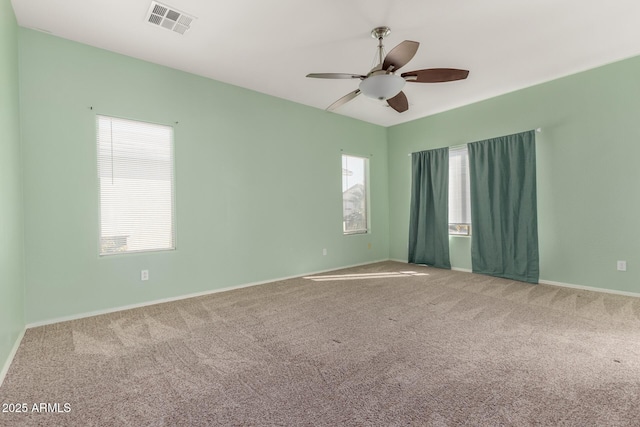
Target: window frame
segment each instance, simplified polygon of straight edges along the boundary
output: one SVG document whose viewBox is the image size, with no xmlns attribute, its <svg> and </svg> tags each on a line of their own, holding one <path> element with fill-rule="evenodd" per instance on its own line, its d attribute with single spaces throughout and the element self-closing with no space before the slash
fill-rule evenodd
<svg viewBox="0 0 640 427">
<path fill-rule="evenodd" d="M 345 169 L 343 166 L 345 157 L 360 159 L 364 162 L 363 170 L 364 190 L 364 198 L 365 222 L 366 228 L 350 231 L 345 230 L 344 211 L 345 213 L 345 201 L 344 196 L 345 190 L 342 191 L 342 232 L 344 236 L 362 235 L 371 233 L 370 184 L 370 178 L 369 174 L 370 170 L 370 156 L 341 152 L 341 168 L 342 172 L 341 176 L 344 180 Z"/>
<path fill-rule="evenodd" d="M 176 170 L 175 147 L 175 127 L 171 124 L 129 118 L 107 114 L 95 113 L 95 151 L 97 185 L 98 223 L 97 249 L 99 258 L 133 254 L 145 254 L 161 252 L 177 251 L 177 238 L 176 201 L 177 197 L 176 192 Z M 155 248 L 147 249 L 103 252 L 103 237 L 118 237 L 116 236 L 103 236 L 102 189 L 100 171 L 100 154 L 99 150 L 100 138 L 100 127 L 99 122 L 100 118 L 111 120 L 124 121 L 162 127 L 170 129 L 170 156 L 171 178 L 170 182 L 171 208 L 170 210 L 171 214 L 170 229 L 171 243 L 170 247 Z"/>
<path fill-rule="evenodd" d="M 451 170 L 452 152 L 458 152 L 465 151 L 466 155 L 466 176 L 461 177 L 460 181 L 461 183 L 461 192 L 465 192 L 465 186 L 466 188 L 466 194 L 468 198 L 466 205 L 469 222 L 452 222 L 449 214 L 448 219 L 448 235 L 456 237 L 472 237 L 472 224 L 471 213 L 470 194 L 469 169 L 468 148 L 466 144 L 464 145 L 453 146 L 449 147 L 449 193 L 451 193 Z M 451 213 L 451 199 L 449 195 L 448 202 L 448 212 Z"/>
</svg>

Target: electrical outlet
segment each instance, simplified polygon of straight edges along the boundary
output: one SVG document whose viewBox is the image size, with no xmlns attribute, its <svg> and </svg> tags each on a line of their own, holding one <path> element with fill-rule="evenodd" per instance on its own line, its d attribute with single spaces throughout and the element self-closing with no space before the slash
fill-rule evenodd
<svg viewBox="0 0 640 427">
<path fill-rule="evenodd" d="M 626 271 L 627 265 L 626 266 L 626 261 L 622 260 L 618 260 L 617 263 L 617 270 L 620 271 Z"/>
<path fill-rule="evenodd" d="M 145 281 L 149 280 L 149 270 L 141 270 L 141 281 Z"/>
<path fill-rule="evenodd" d="M 322 252 L 323 256 L 326 256 L 327 254 L 327 249 L 325 248 L 323 248 Z"/>
</svg>

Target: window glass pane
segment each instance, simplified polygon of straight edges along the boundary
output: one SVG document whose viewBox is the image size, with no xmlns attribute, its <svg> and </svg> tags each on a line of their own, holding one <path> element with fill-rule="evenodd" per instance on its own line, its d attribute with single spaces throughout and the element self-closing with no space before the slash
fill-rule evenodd
<svg viewBox="0 0 640 427">
<path fill-rule="evenodd" d="M 342 155 L 342 180 L 343 202 L 343 230 L 344 234 L 365 233 L 368 231 L 367 198 L 367 165 L 368 159 L 354 156 Z"/>
<path fill-rule="evenodd" d="M 449 234 L 462 235 L 469 235 L 471 231 L 470 192 L 467 146 L 463 147 L 449 148 Z"/>
<path fill-rule="evenodd" d="M 97 141 L 98 169 L 100 192 L 100 255 L 106 255 L 115 253 L 175 249 L 173 139 L 173 127 L 102 116 L 97 116 Z"/>
</svg>

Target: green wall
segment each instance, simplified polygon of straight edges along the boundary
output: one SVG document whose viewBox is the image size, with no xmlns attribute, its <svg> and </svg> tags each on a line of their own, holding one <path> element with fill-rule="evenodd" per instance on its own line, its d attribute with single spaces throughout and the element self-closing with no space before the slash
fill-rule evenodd
<svg viewBox="0 0 640 427">
<path fill-rule="evenodd" d="M 18 26 L 9 0 L 0 0 L 0 371 L 4 365 L 17 339 L 24 328 L 24 268 L 22 189 L 20 165 L 20 134 L 18 76 Z"/>
<path fill-rule="evenodd" d="M 366 123 L 26 29 L 20 29 L 20 38 L 25 210 L 26 281 L 26 320 L 30 323 L 138 303 L 388 258 L 388 189 L 386 129 Z M 177 239 L 178 251 L 98 257 L 98 192 L 96 171 L 95 124 L 96 113 L 167 124 L 179 122 L 175 127 Z M 370 235 L 342 236 L 341 152 L 370 156 L 372 227 Z M 140 282 L 140 269 L 149 269 L 150 281 Z"/>
<path fill-rule="evenodd" d="M 13 96 L 3 99 L 3 137 L 2 173 L 11 175 L 2 181 L 2 227 L 10 231 L 9 243 L 2 242 L 3 284 L 3 322 L 1 351 L 7 353 L 23 323 L 22 306 L 26 307 L 26 322 L 33 323 L 144 302 L 389 258 L 406 260 L 411 151 L 454 145 L 542 126 L 537 145 L 541 279 L 639 293 L 640 233 L 635 221 L 640 202 L 634 183 L 640 179 L 640 168 L 634 167 L 639 154 L 640 58 L 635 58 L 387 129 L 26 29 L 16 30 L 15 20 L 3 17 L 2 58 L 2 87 L 10 90 Z M 178 251 L 98 257 L 98 202 L 95 151 L 95 114 L 103 114 L 175 125 Z M 371 157 L 372 233 L 345 237 L 341 232 L 341 152 Z M 451 252 L 453 267 L 470 268 L 469 238 L 451 237 Z M 16 31 L 19 31 L 21 115 L 17 114 Z M 21 124 L 24 207 L 20 208 L 20 172 L 19 120 Z M 22 219 L 24 215 L 25 300 L 22 304 Z M 616 272 L 616 260 L 628 261 L 628 272 Z M 140 269 L 150 270 L 150 281 L 139 281 Z"/>
<path fill-rule="evenodd" d="M 637 186 L 640 181 L 640 74 L 640 56 L 419 120 L 388 128 L 389 163 L 390 255 L 392 259 L 406 260 L 409 211 L 410 169 L 409 153 L 425 149 L 456 145 L 541 127 L 544 131 L 537 135 L 537 168 L 541 280 L 640 293 L 640 229 L 638 222 L 640 195 Z M 469 237 L 450 237 L 452 263 L 454 267 L 471 269 Z M 617 272 L 616 260 L 627 260 L 627 272 Z"/>
</svg>

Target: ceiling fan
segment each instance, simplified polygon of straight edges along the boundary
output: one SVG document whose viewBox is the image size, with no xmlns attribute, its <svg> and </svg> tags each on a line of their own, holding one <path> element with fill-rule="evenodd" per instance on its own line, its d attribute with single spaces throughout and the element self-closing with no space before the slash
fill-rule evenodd
<svg viewBox="0 0 640 427">
<path fill-rule="evenodd" d="M 468 70 L 445 68 L 435 68 L 410 71 L 397 76 L 396 71 L 405 65 L 413 58 L 420 44 L 415 41 L 405 40 L 394 48 L 384 57 L 383 39 L 390 34 L 390 27 L 383 26 L 374 28 L 371 33 L 371 37 L 378 39 L 377 56 L 378 64 L 366 75 L 339 73 L 312 73 L 305 76 L 312 78 L 337 79 L 357 79 L 361 80 L 359 88 L 337 100 L 326 109 L 332 111 L 345 104 L 361 94 L 374 99 L 386 100 L 389 106 L 400 113 L 408 110 L 408 101 L 406 95 L 402 92 L 405 82 L 428 83 L 446 82 L 466 79 L 469 74 Z"/>
</svg>

